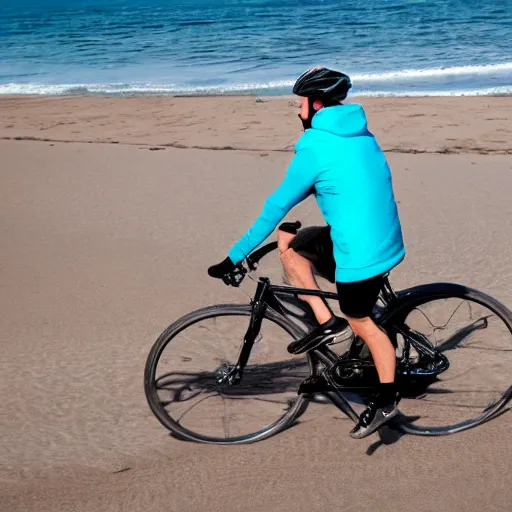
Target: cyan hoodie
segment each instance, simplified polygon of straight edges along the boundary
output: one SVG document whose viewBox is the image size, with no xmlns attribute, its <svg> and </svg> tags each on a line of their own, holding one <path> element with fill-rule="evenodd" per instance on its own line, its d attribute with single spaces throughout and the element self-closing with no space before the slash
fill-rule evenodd
<svg viewBox="0 0 512 512">
<path fill-rule="evenodd" d="M 366 118 L 362 105 L 352 104 L 323 108 L 313 117 L 311 129 L 306 130 L 295 146 L 296 153 L 280 186 L 266 201 L 260 215 L 253 225 L 229 251 L 229 257 L 235 263 L 240 262 L 269 236 L 288 212 L 297 204 L 313 192 L 326 223 L 330 226 L 336 264 L 336 282 L 353 282 L 368 279 L 388 271 L 403 260 L 405 253 L 400 223 L 393 191 L 391 174 L 384 155 L 373 135 L 368 131 Z"/>
</svg>

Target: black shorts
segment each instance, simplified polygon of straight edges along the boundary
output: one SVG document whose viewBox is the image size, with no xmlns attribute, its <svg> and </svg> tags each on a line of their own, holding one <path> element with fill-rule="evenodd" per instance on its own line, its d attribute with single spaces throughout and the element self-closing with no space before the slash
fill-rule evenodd
<svg viewBox="0 0 512 512">
<path fill-rule="evenodd" d="M 332 241 L 329 226 L 321 227 L 314 226 L 301 229 L 288 246 L 309 260 L 313 264 L 314 270 L 317 274 L 334 283 L 336 266 L 334 258 Z M 363 281 L 346 283 L 336 282 L 340 309 L 345 316 L 353 318 L 362 318 L 371 316 L 383 284 L 383 274 Z"/>
</svg>

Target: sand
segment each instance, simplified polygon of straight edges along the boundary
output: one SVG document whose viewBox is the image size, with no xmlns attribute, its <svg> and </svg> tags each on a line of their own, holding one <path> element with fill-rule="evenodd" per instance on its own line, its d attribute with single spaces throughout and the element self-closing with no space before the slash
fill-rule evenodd
<svg viewBox="0 0 512 512">
<path fill-rule="evenodd" d="M 151 146 L 216 149 L 239 149 L 255 151 L 291 151 L 297 139 L 297 99 L 293 97 L 203 97 L 195 98 L 149 97 L 121 98 L 87 97 L 50 98 L 44 97 L 13 97 L 1 98 L 0 138 L 84 142 L 118 143 Z M 510 154 L 512 103 L 509 97 L 429 98 L 366 99 L 362 101 L 368 113 L 370 129 L 379 136 L 379 142 L 386 151 L 399 152 Z"/>
<path fill-rule="evenodd" d="M 404 436 L 398 439 L 375 435 L 359 442 L 348 438 L 349 422 L 330 406 L 312 406 L 297 426 L 266 441 L 248 446 L 227 447 L 190 444 L 169 437 L 148 409 L 141 384 L 145 358 L 155 338 L 173 320 L 197 307 L 220 302 L 248 302 L 243 291 L 230 289 L 206 277 L 206 266 L 223 258 L 229 247 L 257 215 L 264 199 L 282 177 L 300 128 L 289 98 L 213 98 L 5 98 L 0 100 L 0 138 L 0 148 L 0 222 L 2 249 L 0 264 L 1 371 L 0 378 L 0 511 L 138 511 L 150 508 L 178 511 L 249 511 L 374 510 L 435 511 L 509 510 L 512 496 L 510 414 L 461 435 L 432 439 Z M 484 290 L 512 308 L 512 202 L 509 195 L 512 188 L 512 99 L 506 98 L 364 100 L 373 130 L 388 152 L 408 251 L 407 259 L 392 274 L 396 289 L 431 281 L 456 281 Z M 321 220 L 315 205 L 310 199 L 288 215 L 310 224 Z"/>
</svg>

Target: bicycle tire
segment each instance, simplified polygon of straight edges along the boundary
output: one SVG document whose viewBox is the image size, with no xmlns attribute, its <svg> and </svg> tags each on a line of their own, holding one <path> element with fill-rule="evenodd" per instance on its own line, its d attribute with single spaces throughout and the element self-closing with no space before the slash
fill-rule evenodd
<svg viewBox="0 0 512 512">
<path fill-rule="evenodd" d="M 159 399 L 155 381 L 158 362 L 164 350 L 173 339 L 187 328 L 205 319 L 227 316 L 243 316 L 249 318 L 251 314 L 251 305 L 242 305 L 227 304 L 206 307 L 185 315 L 169 326 L 158 338 L 151 349 L 146 362 L 144 377 L 144 387 L 147 400 L 150 408 L 160 423 L 175 435 L 178 439 L 211 444 L 246 444 L 266 439 L 290 427 L 305 411 L 308 405 L 308 400 L 302 396 L 298 396 L 292 406 L 277 420 L 263 428 L 249 434 L 226 438 L 212 437 L 197 433 L 183 426 L 169 415 Z M 300 335 L 296 325 L 267 308 L 264 318 L 279 326 L 295 340 Z M 311 363 L 308 357 L 308 368 L 311 373 Z"/>
<path fill-rule="evenodd" d="M 399 325 L 405 321 L 409 314 L 419 307 L 443 299 L 460 299 L 477 304 L 486 308 L 499 318 L 506 328 L 512 339 L 512 313 L 508 308 L 492 297 L 482 292 L 460 285 L 449 283 L 437 283 L 433 284 L 418 286 L 398 293 L 398 298 L 389 304 L 387 311 L 383 315 L 382 323 L 389 332 L 393 332 L 392 324 Z M 417 425 L 407 422 L 407 417 L 401 417 L 397 424 L 402 431 L 411 434 L 426 436 L 441 436 L 460 432 L 477 426 L 503 413 L 507 408 L 512 398 L 512 387 L 509 382 L 501 394 L 500 398 L 486 407 L 477 416 L 450 425 L 436 426 Z M 505 379 L 512 378 L 512 367 L 507 372 Z M 512 350 L 512 346 L 507 350 Z"/>
</svg>

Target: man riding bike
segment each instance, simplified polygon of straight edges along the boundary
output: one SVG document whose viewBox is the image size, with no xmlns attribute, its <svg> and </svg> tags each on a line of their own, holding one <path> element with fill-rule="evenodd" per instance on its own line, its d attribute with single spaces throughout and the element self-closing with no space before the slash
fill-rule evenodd
<svg viewBox="0 0 512 512">
<path fill-rule="evenodd" d="M 396 361 L 395 350 L 387 334 L 376 325 L 372 318 L 372 312 L 378 298 L 384 275 L 403 260 L 405 251 L 397 208 L 393 192 L 391 174 L 383 152 L 367 127 L 367 121 L 362 105 L 342 105 L 352 84 L 349 76 L 320 66 L 306 72 L 295 82 L 293 93 L 302 97 L 299 116 L 305 132 L 295 146 L 295 155 L 280 186 L 267 198 L 261 214 L 252 226 L 230 250 L 226 259 L 208 269 L 209 276 L 221 278 L 234 272 L 236 265 L 267 238 L 291 209 L 313 193 L 328 226 L 307 228 L 296 234 L 287 222 L 281 225 L 278 234 L 278 243 L 282 263 L 292 285 L 301 288 L 318 289 L 313 270 L 336 283 L 340 309 L 347 319 L 336 317 L 321 297 L 309 296 L 300 297 L 311 306 L 319 325 L 303 338 L 290 344 L 287 350 L 295 355 L 311 350 L 322 344 L 337 341 L 353 333 L 365 341 L 372 355 L 380 381 L 378 391 L 361 416 L 350 436 L 360 438 L 371 434 L 397 414 L 399 397 L 394 380 Z M 309 392 L 322 384 L 309 378 L 303 384 L 298 392 Z"/>
</svg>

